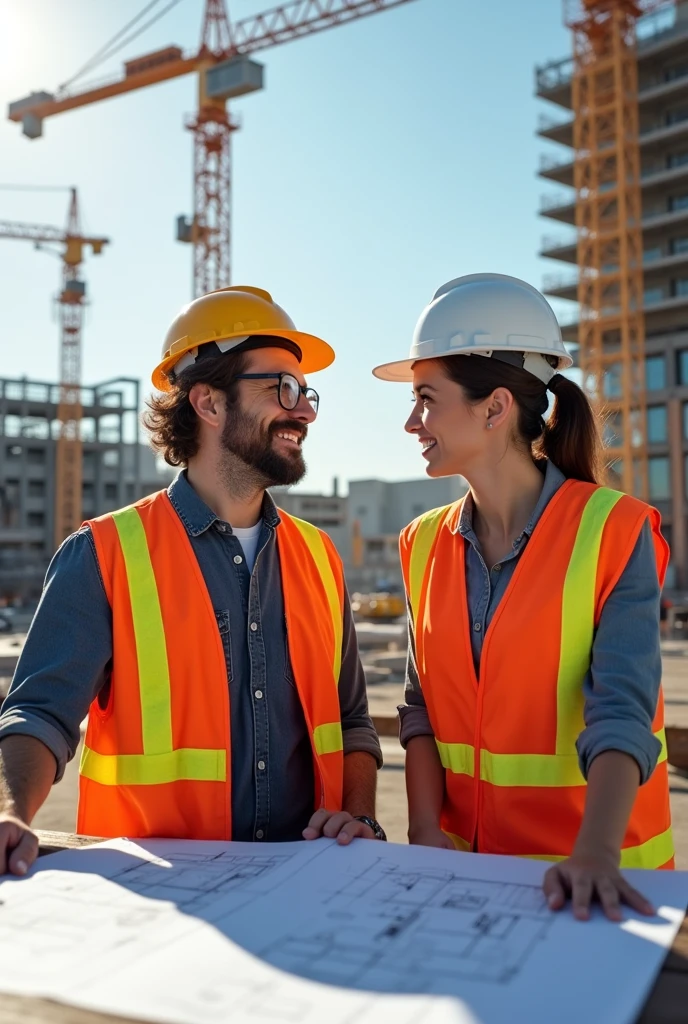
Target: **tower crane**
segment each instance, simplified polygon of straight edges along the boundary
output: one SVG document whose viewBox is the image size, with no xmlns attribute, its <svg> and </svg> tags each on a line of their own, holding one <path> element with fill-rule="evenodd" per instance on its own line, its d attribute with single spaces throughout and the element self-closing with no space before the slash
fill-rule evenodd
<svg viewBox="0 0 688 1024">
<path fill-rule="evenodd" d="M 61 289 L 57 298 L 60 314 L 60 380 L 57 417 L 59 428 L 56 447 L 55 480 L 54 540 L 56 548 L 81 525 L 82 487 L 82 447 L 80 429 L 82 413 L 80 388 L 81 380 L 81 341 L 86 288 L 80 273 L 85 249 L 90 248 L 94 255 L 99 255 L 110 239 L 83 235 L 80 226 L 77 189 L 71 188 L 66 230 L 50 226 L 0 221 L 0 239 L 32 240 L 38 247 L 55 244 L 61 246 L 62 274 Z"/>
<path fill-rule="evenodd" d="M 263 88 L 263 65 L 249 59 L 250 54 L 407 3 L 412 0 L 295 0 L 230 24 L 224 0 L 206 0 L 199 50 L 185 54 L 179 46 L 169 46 L 124 63 L 123 73 L 109 81 L 74 91 L 65 86 L 55 94 L 42 90 L 9 105 L 8 118 L 22 124 L 23 133 L 31 139 L 40 138 L 45 118 L 194 72 L 198 75 L 198 107 L 196 115 L 185 123 L 194 136 L 194 211 L 191 219 L 177 218 L 177 238 L 193 245 L 193 289 L 195 296 L 230 284 L 230 197 L 231 179 L 230 136 L 239 126 L 229 113 L 228 100 Z M 150 2 L 144 11 L 156 5 Z"/>
<path fill-rule="evenodd" d="M 647 498 L 648 480 L 644 346 L 642 203 L 640 181 L 638 92 L 636 25 L 638 18 L 670 5 L 674 0 L 565 0 L 565 20 L 573 35 L 574 71 L 572 85 L 576 208 L 579 321 L 579 361 L 586 389 L 594 404 L 607 410 L 614 419 L 616 437 L 608 451 L 626 492 Z M 612 364 L 620 364 L 621 384 L 619 397 L 604 394 L 604 375 Z"/>
</svg>

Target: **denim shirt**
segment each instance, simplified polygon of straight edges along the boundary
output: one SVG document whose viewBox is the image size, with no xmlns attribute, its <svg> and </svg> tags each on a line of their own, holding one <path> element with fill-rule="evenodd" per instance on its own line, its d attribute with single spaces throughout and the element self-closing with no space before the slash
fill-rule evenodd
<svg viewBox="0 0 688 1024">
<path fill-rule="evenodd" d="M 605 603 L 594 638 L 591 665 L 583 683 L 585 728 L 578 738 L 577 748 L 581 770 L 585 778 L 593 759 L 606 750 L 619 750 L 632 756 L 638 762 L 642 783 L 651 776 L 662 747 L 651 731 L 661 682 L 661 659 L 659 625 L 660 593 L 651 528 L 645 523 L 633 552 L 618 582 Z M 473 525 L 473 502 L 470 491 L 465 500 L 458 527 L 465 549 L 467 603 L 472 626 L 470 636 L 474 663 L 478 674 L 485 634 L 504 595 L 520 558 L 548 503 L 566 480 L 554 463 L 548 462 L 542 492 L 529 522 L 506 557 L 490 568 L 485 562 Z M 413 632 L 409 614 L 409 651 L 404 704 L 400 708 L 402 746 L 416 735 L 433 735 L 416 666 Z"/>
<path fill-rule="evenodd" d="M 283 841 L 299 839 L 314 809 L 315 780 L 311 746 L 289 656 L 280 569 L 275 530 L 281 519 L 269 494 L 264 495 L 261 530 L 253 572 L 249 574 L 241 545 L 229 524 L 220 520 L 195 492 L 182 471 L 168 489 L 169 498 L 185 528 L 208 589 L 223 642 L 230 698 L 233 839 Z M 112 616 L 101 578 L 90 528 L 84 527 L 65 541 L 49 566 L 45 587 L 0 717 L 0 737 L 20 733 L 38 738 L 52 751 L 58 763 L 57 782 L 78 746 L 81 724 L 93 699 L 106 703 L 112 662 Z M 350 607 L 345 599 L 339 695 L 345 753 L 367 751 L 381 764 L 380 744 L 368 713 L 366 689 Z"/>
</svg>

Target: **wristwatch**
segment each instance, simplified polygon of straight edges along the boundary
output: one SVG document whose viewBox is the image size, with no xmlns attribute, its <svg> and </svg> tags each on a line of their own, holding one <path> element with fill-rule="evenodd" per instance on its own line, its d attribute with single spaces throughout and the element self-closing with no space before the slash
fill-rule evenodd
<svg viewBox="0 0 688 1024">
<path fill-rule="evenodd" d="M 368 826 L 373 831 L 375 839 L 382 841 L 387 841 L 387 837 L 385 831 L 377 821 L 377 820 L 365 815 L 358 816 L 354 816 L 355 820 L 360 821 Z"/>
</svg>

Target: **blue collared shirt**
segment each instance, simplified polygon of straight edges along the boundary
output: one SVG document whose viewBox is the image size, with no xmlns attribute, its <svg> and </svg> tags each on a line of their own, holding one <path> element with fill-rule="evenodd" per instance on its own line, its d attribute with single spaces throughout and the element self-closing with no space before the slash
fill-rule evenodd
<svg viewBox="0 0 688 1024">
<path fill-rule="evenodd" d="M 314 809 L 315 782 L 311 746 L 289 656 L 276 531 L 280 516 L 268 493 L 263 502 L 261 530 L 253 573 L 249 573 L 241 546 L 228 523 L 221 521 L 196 493 L 182 471 L 168 489 L 169 498 L 187 533 L 210 595 L 224 649 L 230 697 L 233 838 L 237 840 L 287 841 L 299 839 Z M 57 782 L 78 746 L 81 724 L 93 699 L 107 701 L 112 657 L 112 616 L 100 574 L 91 530 L 86 526 L 65 541 L 49 566 L 44 591 L 0 716 L 0 737 L 19 733 L 39 738 L 53 753 L 58 763 Z M 368 712 L 366 689 L 349 602 L 346 598 L 339 693 L 344 752 L 367 751 L 381 764 L 380 745 Z"/>
<path fill-rule="evenodd" d="M 586 779 L 591 762 L 602 752 L 612 749 L 627 753 L 637 761 L 643 783 L 651 776 L 662 747 L 651 731 L 661 682 L 661 659 L 659 625 L 660 593 L 651 529 L 645 524 L 624 572 L 605 603 L 594 639 L 591 666 L 583 684 L 585 728 L 576 742 L 581 770 Z M 566 480 L 554 463 L 548 462 L 542 492 L 528 524 L 513 544 L 511 553 L 494 566 L 488 568 L 473 528 L 473 499 L 468 492 L 457 529 L 465 544 L 467 601 L 472 628 L 470 634 L 474 662 L 478 673 L 484 637 L 524 550 L 548 503 Z M 433 735 L 423 697 L 416 664 L 412 629 L 409 633 L 409 652 L 404 705 L 400 706 L 402 745 L 417 735 Z"/>
</svg>

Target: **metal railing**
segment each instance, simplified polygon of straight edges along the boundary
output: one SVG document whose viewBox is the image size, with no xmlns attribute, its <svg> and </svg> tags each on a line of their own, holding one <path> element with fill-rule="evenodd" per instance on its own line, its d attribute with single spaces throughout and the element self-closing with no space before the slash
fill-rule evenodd
<svg viewBox="0 0 688 1024">
<path fill-rule="evenodd" d="M 536 84 L 538 91 L 552 91 L 557 89 L 570 83 L 573 76 L 574 64 L 572 56 L 540 66 L 536 67 Z"/>
<path fill-rule="evenodd" d="M 573 161 L 573 156 L 568 156 L 563 159 L 558 156 L 551 156 L 547 154 L 540 154 L 539 169 L 541 171 L 547 171 L 572 165 Z"/>
<path fill-rule="evenodd" d="M 562 312 L 556 314 L 560 327 L 564 328 L 578 324 L 580 317 L 579 310 L 577 308 Z"/>
<path fill-rule="evenodd" d="M 574 235 L 568 237 L 547 235 L 541 238 L 540 251 L 543 252 L 574 247 L 576 246 L 576 236 Z"/>
<path fill-rule="evenodd" d="M 566 127 L 573 127 L 574 122 L 574 118 L 562 118 L 553 117 L 548 114 L 540 113 L 538 117 L 537 127 L 539 132 Z"/>
<path fill-rule="evenodd" d="M 557 274 L 548 274 L 543 277 L 543 291 L 550 292 L 570 288 L 577 288 L 579 279 L 578 271 L 573 272 Z"/>
<path fill-rule="evenodd" d="M 675 19 L 675 10 L 673 6 L 639 20 L 637 28 L 637 44 L 639 52 L 669 38 L 688 35 L 688 22 L 677 23 Z M 549 92 L 570 84 L 574 71 L 574 58 L 568 57 L 536 67 L 536 84 L 538 91 Z"/>
<path fill-rule="evenodd" d="M 572 192 L 570 195 L 554 194 L 546 194 L 540 196 L 539 212 L 541 213 L 555 209 L 564 209 L 569 207 L 575 205 L 575 193 Z"/>
</svg>

